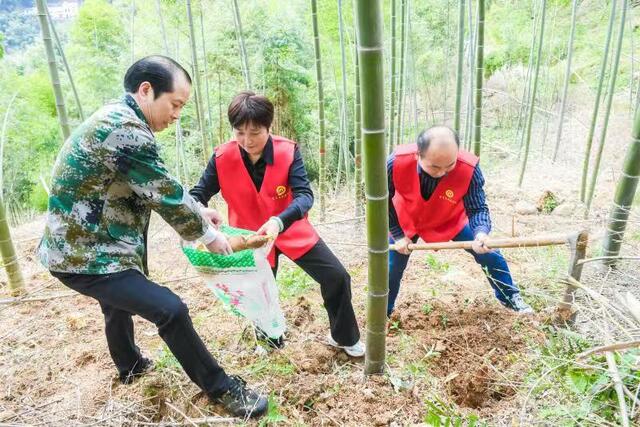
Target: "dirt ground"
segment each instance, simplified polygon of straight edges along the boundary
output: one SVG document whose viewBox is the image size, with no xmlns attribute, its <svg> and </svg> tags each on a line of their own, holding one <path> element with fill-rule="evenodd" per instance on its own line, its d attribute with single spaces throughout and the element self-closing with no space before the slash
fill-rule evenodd
<svg viewBox="0 0 640 427">
<path fill-rule="evenodd" d="M 527 390 L 522 387 L 532 348 L 545 339 L 539 325 L 545 315 L 517 316 L 496 303 L 478 265 L 465 253 L 414 254 L 406 272 L 396 310 L 389 324 L 386 374 L 364 378 L 362 360 L 353 359 L 321 343 L 329 327 L 317 286 L 281 302 L 289 325 L 286 348 L 266 354 L 257 352 L 246 323 L 226 313 L 179 251 L 177 236 L 167 225 L 154 216 L 150 236 L 150 276 L 179 294 L 189 307 L 195 326 L 212 352 L 228 372 L 241 374 L 251 385 L 269 394 L 274 409 L 266 420 L 291 424 L 328 425 L 402 425 L 423 422 L 426 411 L 425 401 L 438 398 L 463 415 L 476 414 L 491 425 L 517 425 L 519 407 Z M 135 318 L 137 345 L 160 366 L 128 387 L 118 384 L 103 333 L 103 319 L 98 304 L 63 287 L 36 262 L 35 249 L 44 225 L 43 216 L 12 230 L 27 283 L 27 300 L 10 304 L 5 280 L 0 291 L 0 400 L 0 425 L 191 425 L 192 420 L 205 419 L 213 423 L 238 423 L 206 400 L 170 356 L 152 324 Z M 566 214 L 516 214 L 516 204 L 522 200 L 535 204 L 544 191 L 552 191 L 562 203 L 575 203 L 581 158 L 572 150 L 563 150 L 557 164 L 533 155 L 523 189 L 516 186 L 518 166 L 514 155 L 500 151 L 501 141 L 489 141 L 483 165 L 496 236 L 524 236 L 591 229 L 593 248 L 599 241 L 623 153 L 619 147 L 608 149 L 591 219 L 584 221 L 577 205 Z M 324 224 L 320 224 L 317 210 L 311 215 L 320 233 L 344 263 L 353 277 L 353 303 L 364 338 L 366 334 L 366 253 L 364 227 L 350 220 L 354 211 L 347 193 L 335 197 Z M 566 271 L 566 250 L 505 250 L 514 276 L 539 312 L 557 303 L 562 287 L 548 287 Z M 610 128 L 610 140 L 628 141 L 629 119 L 621 114 Z M 582 138 L 583 129 L 575 123 L 566 131 Z M 280 275 L 293 265 L 284 261 Z"/>
</svg>

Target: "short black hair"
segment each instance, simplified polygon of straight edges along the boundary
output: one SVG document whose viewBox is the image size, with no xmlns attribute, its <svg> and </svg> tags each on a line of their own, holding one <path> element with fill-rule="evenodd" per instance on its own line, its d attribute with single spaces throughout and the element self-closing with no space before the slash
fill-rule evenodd
<svg viewBox="0 0 640 427">
<path fill-rule="evenodd" d="M 228 120 L 232 127 L 236 129 L 245 124 L 251 123 L 270 128 L 274 117 L 274 106 L 270 100 L 264 96 L 255 93 L 251 91 L 242 91 L 233 98 L 228 108 Z"/>
<path fill-rule="evenodd" d="M 451 128 L 445 125 L 436 125 L 424 130 L 418 135 L 417 140 L 418 152 L 421 158 L 425 154 L 429 147 L 431 142 L 433 130 L 438 128 L 442 128 L 447 129 L 451 132 L 458 147 L 460 146 L 459 136 L 457 132 Z"/>
<path fill-rule="evenodd" d="M 154 92 L 154 100 L 166 92 L 173 92 L 174 88 L 174 78 L 177 72 L 181 72 L 189 83 L 192 83 L 189 73 L 177 62 L 171 58 L 160 55 L 152 55 L 140 59 L 130 66 L 125 75 L 124 80 L 124 88 L 127 93 L 135 93 L 143 82 L 149 82 Z"/>
</svg>

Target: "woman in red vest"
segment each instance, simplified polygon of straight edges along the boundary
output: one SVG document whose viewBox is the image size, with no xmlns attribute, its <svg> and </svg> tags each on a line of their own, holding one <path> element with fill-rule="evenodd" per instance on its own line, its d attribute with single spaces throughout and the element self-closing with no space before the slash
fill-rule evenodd
<svg viewBox="0 0 640 427">
<path fill-rule="evenodd" d="M 320 284 L 325 307 L 329 316 L 330 332 L 326 339 L 327 344 L 344 349 L 349 356 L 360 357 L 365 353 L 351 301 L 350 276 L 340 262 L 321 239 L 306 217 L 313 203 L 313 196 L 301 155 L 295 142 L 270 134 L 274 111 L 273 105 L 267 98 L 246 90 L 235 97 L 228 108 L 228 118 L 234 133 L 234 139 L 218 147 L 198 183 L 189 193 L 205 207 L 213 195 L 221 192 L 228 206 L 229 225 L 251 230 L 275 237 L 275 244 L 268 257 L 275 276 L 277 272 L 279 254 L 283 253 Z M 282 337 L 278 340 L 270 340 L 271 345 L 283 347 Z"/>
<path fill-rule="evenodd" d="M 400 283 L 410 255 L 409 244 L 420 238 L 427 242 L 472 240 L 472 250 L 468 251 L 483 268 L 498 300 L 507 307 L 520 313 L 533 313 L 532 309 L 523 301 L 518 288 L 514 283 L 506 261 L 498 250 L 491 250 L 485 244 L 492 226 L 483 188 L 484 179 L 479 167 L 477 157 L 459 148 L 459 137 L 453 130 L 445 126 L 436 126 L 421 132 L 417 144 L 399 145 L 387 160 L 389 192 L 389 220 L 391 243 L 395 242 L 397 250 L 389 253 L 389 284 L 388 315 L 392 313 L 399 290 Z"/>
</svg>

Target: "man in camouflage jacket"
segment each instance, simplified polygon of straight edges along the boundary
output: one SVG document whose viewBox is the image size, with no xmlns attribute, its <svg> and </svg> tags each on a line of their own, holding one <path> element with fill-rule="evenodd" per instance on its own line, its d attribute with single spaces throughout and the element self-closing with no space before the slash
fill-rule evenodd
<svg viewBox="0 0 640 427">
<path fill-rule="evenodd" d="M 241 378 L 227 375 L 211 355 L 194 329 L 186 305 L 170 290 L 149 280 L 146 260 L 147 234 L 151 211 L 155 209 L 186 241 L 199 239 L 213 252 L 228 254 L 231 250 L 226 238 L 209 224 L 208 220 L 219 221 L 218 213 L 200 206 L 168 172 L 160 156 L 153 132 L 162 130 L 177 119 L 190 94 L 191 80 L 187 72 L 176 62 L 167 57 L 151 56 L 140 60 L 131 66 L 125 75 L 124 84 L 127 94 L 119 101 L 107 104 L 77 128 L 63 146 L 54 167 L 46 228 L 38 251 L 41 262 L 65 285 L 99 301 L 104 315 L 107 343 L 122 382 L 127 383 L 151 368 L 151 361 L 143 357 L 135 344 L 132 315 L 136 314 L 156 324 L 160 335 L 193 381 L 213 399 L 222 403 L 227 410 L 237 416 L 258 416 L 266 411 L 266 399 L 248 388 Z"/>
</svg>

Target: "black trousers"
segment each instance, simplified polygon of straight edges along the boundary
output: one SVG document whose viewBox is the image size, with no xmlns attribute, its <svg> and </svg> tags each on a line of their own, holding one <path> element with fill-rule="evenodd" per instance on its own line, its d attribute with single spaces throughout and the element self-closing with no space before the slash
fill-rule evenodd
<svg viewBox="0 0 640 427">
<path fill-rule="evenodd" d="M 105 331 L 110 354 L 120 374 L 127 375 L 141 359 L 139 348 L 135 345 L 132 315 L 138 315 L 156 325 L 160 335 L 192 381 L 198 385 L 204 392 L 213 397 L 223 394 L 229 387 L 229 378 L 209 352 L 194 328 L 187 307 L 178 296 L 170 290 L 151 281 L 137 270 L 128 270 L 118 273 L 99 275 L 92 275 L 50 272 L 65 285 L 82 294 L 96 299 L 100 305 L 105 318 Z"/>
<path fill-rule="evenodd" d="M 330 325 L 331 335 L 338 344 L 348 346 L 355 344 L 360 338 L 359 329 L 351 301 L 351 277 L 340 262 L 323 241 L 319 240 L 316 245 L 301 257 L 293 261 L 320 285 L 321 293 L 328 316 Z M 276 277 L 278 266 L 278 257 L 280 253 L 276 248 L 276 265 L 272 270 Z"/>
</svg>

